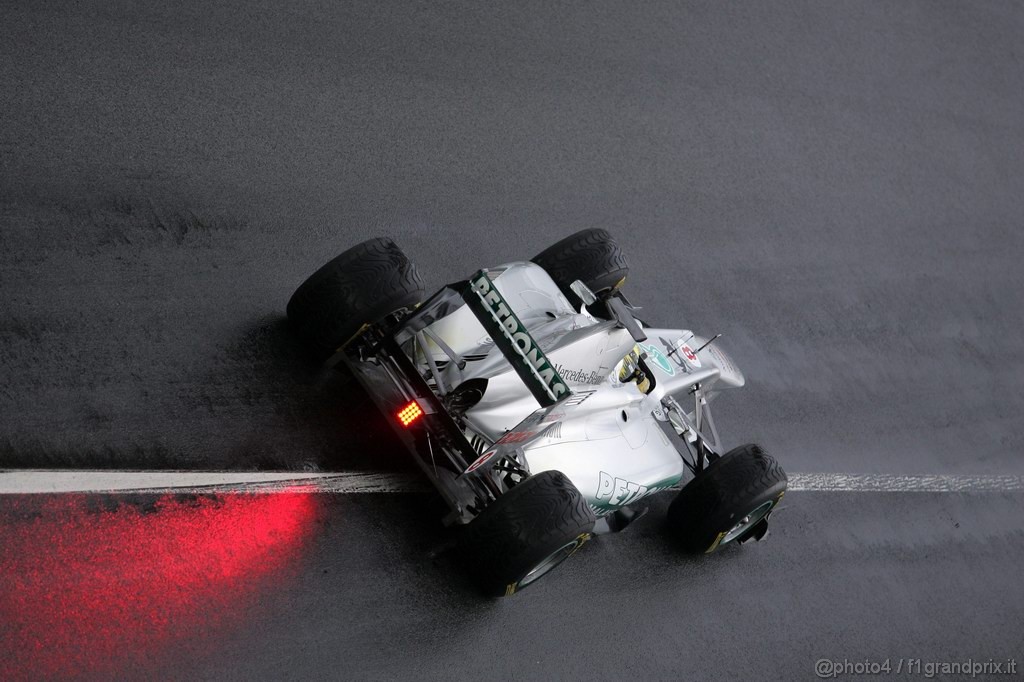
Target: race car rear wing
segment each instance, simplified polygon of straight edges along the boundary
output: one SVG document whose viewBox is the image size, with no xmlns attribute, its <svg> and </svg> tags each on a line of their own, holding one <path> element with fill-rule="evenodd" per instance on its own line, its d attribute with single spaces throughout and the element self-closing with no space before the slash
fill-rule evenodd
<svg viewBox="0 0 1024 682">
<path fill-rule="evenodd" d="M 480 270 L 468 280 L 447 285 L 404 321 L 395 338 L 400 342 L 424 330 L 431 324 L 453 312 L 464 304 L 469 308 L 513 368 L 542 407 L 551 407 L 571 395 L 570 388 L 493 283 L 485 270 Z"/>
<path fill-rule="evenodd" d="M 384 414 L 393 417 L 387 420 L 403 444 L 415 455 L 416 461 L 453 510 L 444 523 L 467 523 L 502 493 L 501 484 L 485 473 L 501 458 L 514 457 L 518 449 L 544 435 L 555 424 L 549 417 L 573 393 L 482 269 L 471 279 L 447 285 L 391 327 L 384 325 L 368 332 L 369 344 L 338 350 L 335 360 L 344 363 Z M 451 412 L 444 398 L 448 394 L 435 364 L 427 360 L 436 383 L 432 387 L 415 362 L 416 348 L 428 337 L 436 341 L 460 370 L 466 362 L 431 333 L 429 326 L 465 306 L 469 308 L 542 406 L 481 456 L 467 438 L 462 425 Z M 437 474 L 441 469 L 456 472 L 456 479 Z"/>
<path fill-rule="evenodd" d="M 490 279 L 485 270 L 480 270 L 470 278 L 462 293 L 463 299 L 542 407 L 551 407 L 572 394 L 568 386 Z"/>
</svg>

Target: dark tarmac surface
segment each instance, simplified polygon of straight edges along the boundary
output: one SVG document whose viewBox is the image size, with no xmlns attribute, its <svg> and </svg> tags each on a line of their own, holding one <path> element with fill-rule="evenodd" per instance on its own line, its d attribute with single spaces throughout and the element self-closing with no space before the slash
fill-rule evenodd
<svg viewBox="0 0 1024 682">
<path fill-rule="evenodd" d="M 1024 8 L 1012 2 L 778 3 L 738 6 L 516 4 L 484 12 L 474 5 L 347 3 L 0 3 L 0 467 L 407 470 L 406 459 L 357 390 L 305 363 L 282 324 L 284 303 L 301 280 L 330 256 L 373 234 L 393 235 L 435 287 L 484 265 L 530 256 L 572 230 L 603 226 L 621 238 L 633 267 L 627 291 L 650 320 L 724 335 L 722 342 L 748 376 L 748 387 L 718 401 L 717 420 L 728 445 L 760 441 L 792 472 L 1021 474 L 1024 428 Z M 424 552 L 439 515 L 421 496 L 313 498 L 293 525 L 306 530 L 233 607 L 228 587 L 197 578 L 204 589 L 167 608 L 151 603 L 163 624 L 145 642 L 127 639 L 121 674 L 220 677 L 510 677 L 811 678 L 818 657 L 1019 658 L 1023 646 L 1021 495 L 792 494 L 769 542 L 706 561 L 681 559 L 662 545 L 655 523 L 586 547 L 586 556 L 507 604 L 481 603 Z M 0 585 L 20 585 L 28 568 L 7 551 Z M 134 574 L 141 585 L 172 584 L 174 577 L 153 565 Z M 16 534 L 21 514 L 6 497 L 3 532 Z M 132 563 L 113 552 L 105 585 Z M 227 526 L 249 528 L 261 516 L 243 511 Z M 0 635 L 6 656 L 25 650 L 11 634 Z M 243 576 L 257 553 L 242 555 L 233 569 Z M 34 608 L 0 603 L 21 618 Z"/>
<path fill-rule="evenodd" d="M 749 378 L 749 388 L 723 399 L 718 418 L 730 444 L 759 440 L 781 454 L 792 470 L 915 473 L 1020 473 L 1024 400 L 1024 230 L 1024 14 L 1016 4 L 883 3 L 842 8 L 811 2 L 717 10 L 649 4 L 645 10 L 601 5 L 575 11 L 542 3 L 483 14 L 472 5 L 377 7 L 377 3 L 151 3 L 5 3 L 0 30 L 0 197 L 0 379 L 0 466 L 299 467 L 379 469 L 404 466 L 400 453 L 380 452 L 379 439 L 354 428 L 371 410 L 302 363 L 280 321 L 289 294 L 319 264 L 369 235 L 390 234 L 410 253 L 432 287 L 465 276 L 478 266 L 529 257 L 568 232 L 602 226 L 620 237 L 634 267 L 627 290 L 651 320 L 718 334 Z"/>
<path fill-rule="evenodd" d="M 695 559 L 682 556 L 662 536 L 659 520 L 671 496 L 654 498 L 651 514 L 621 535 L 598 538 L 556 572 L 510 600 L 490 601 L 479 598 L 452 557 L 427 555 L 442 538 L 432 518 L 438 511 L 426 495 L 320 496 L 292 495 L 230 496 L 214 502 L 97 499 L 0 497 L 0 509 L 8 520 L 0 534 L 18 553 L 7 556 L 0 572 L 1 595 L 19 575 L 18 591 L 0 602 L 8 635 L 0 640 L 0 658 L 14 677 L 41 670 L 63 677 L 69 670 L 95 677 L 202 679 L 669 679 L 812 679 L 818 659 L 883 662 L 911 658 L 932 662 L 1021 658 L 1024 588 L 1018 578 L 1024 540 L 1019 525 L 1021 495 L 789 493 L 768 540 Z M 47 656 L 35 654 L 30 642 L 43 642 Z"/>
</svg>

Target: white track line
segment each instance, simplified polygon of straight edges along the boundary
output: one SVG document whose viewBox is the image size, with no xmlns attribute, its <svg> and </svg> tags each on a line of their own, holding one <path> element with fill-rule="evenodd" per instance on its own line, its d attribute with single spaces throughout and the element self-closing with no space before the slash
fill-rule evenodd
<svg viewBox="0 0 1024 682">
<path fill-rule="evenodd" d="M 303 473 L 160 471 L 94 471 L 10 470 L 0 472 L 0 494 L 89 493 L 165 493 L 194 494 L 214 492 L 238 493 L 255 492 L 286 492 L 356 494 L 363 493 L 404 493 L 427 491 L 430 485 L 418 475 L 363 472 Z M 789 473 L 789 490 L 820 492 L 1024 492 L 1024 475 L 926 475 Z"/>
<path fill-rule="evenodd" d="M 852 474 L 799 473 L 789 475 L 789 490 L 809 491 L 876 492 L 1019 492 L 1024 491 L 1024 476 L 1010 475 L 917 475 L 913 476 L 885 474 Z"/>
</svg>

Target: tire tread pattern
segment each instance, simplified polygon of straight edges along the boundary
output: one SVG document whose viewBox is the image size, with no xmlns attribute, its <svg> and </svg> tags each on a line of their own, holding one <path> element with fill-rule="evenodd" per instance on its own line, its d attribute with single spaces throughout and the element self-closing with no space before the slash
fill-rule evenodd
<svg viewBox="0 0 1024 682">
<path fill-rule="evenodd" d="M 423 300 L 424 284 L 419 272 L 395 243 L 387 238 L 374 238 L 352 247 L 321 267 L 296 290 L 287 305 L 288 319 L 301 337 L 315 353 L 325 357 L 330 355 L 351 338 L 366 324 L 372 324 L 396 310 L 416 305 Z"/>
<path fill-rule="evenodd" d="M 629 268 L 626 257 L 613 237 L 605 229 L 589 228 L 575 233 L 561 240 L 534 257 L 532 261 L 545 269 L 574 306 L 578 308 L 582 303 L 569 287 L 578 278 L 597 294 L 615 286 L 628 275 Z"/>
<path fill-rule="evenodd" d="M 538 563 L 560 547 L 592 530 L 596 519 L 593 511 L 578 490 L 565 475 L 557 471 L 545 471 L 532 476 L 507 492 L 488 507 L 466 527 L 460 544 L 461 552 L 473 575 L 485 593 L 494 596 L 504 595 L 508 584 L 517 582 Z"/>
<path fill-rule="evenodd" d="M 709 465 L 706 469 L 683 488 L 669 507 L 668 514 L 669 529 L 688 551 L 699 552 L 708 550 L 720 533 L 732 527 L 740 516 L 749 512 L 769 499 L 778 499 L 786 489 L 788 478 L 778 462 L 758 445 L 748 444 L 733 449 Z"/>
</svg>

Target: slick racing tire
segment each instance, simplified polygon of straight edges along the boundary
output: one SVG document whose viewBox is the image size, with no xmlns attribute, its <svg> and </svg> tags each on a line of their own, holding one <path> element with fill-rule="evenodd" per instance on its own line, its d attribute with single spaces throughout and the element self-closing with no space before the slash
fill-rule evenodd
<svg viewBox="0 0 1024 682">
<path fill-rule="evenodd" d="M 532 476 L 514 487 L 496 500 L 468 524 L 460 541 L 460 553 L 475 581 L 486 595 L 494 597 L 508 596 L 534 583 L 574 553 L 590 538 L 595 522 L 595 515 L 578 490 L 565 475 L 557 471 L 545 471 Z"/>
<path fill-rule="evenodd" d="M 350 342 L 369 326 L 400 310 L 413 308 L 422 302 L 424 293 L 423 282 L 416 268 L 396 244 L 388 238 L 374 238 L 354 246 L 327 263 L 300 285 L 287 304 L 287 315 L 290 323 L 315 356 L 325 360 Z"/>
<path fill-rule="evenodd" d="M 580 280 L 598 296 L 622 286 L 628 274 L 628 263 L 617 243 L 605 229 L 585 229 L 566 237 L 535 256 L 532 261 L 546 270 L 575 309 L 579 309 L 583 302 L 569 287 L 576 280 Z"/>
<path fill-rule="evenodd" d="M 749 444 L 735 448 L 711 463 L 681 490 L 669 507 L 667 519 L 669 531 L 687 551 L 709 553 L 737 540 L 743 540 L 756 531 L 758 524 L 765 522 L 787 489 L 787 476 L 778 463 L 758 445 Z"/>
</svg>

